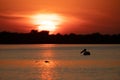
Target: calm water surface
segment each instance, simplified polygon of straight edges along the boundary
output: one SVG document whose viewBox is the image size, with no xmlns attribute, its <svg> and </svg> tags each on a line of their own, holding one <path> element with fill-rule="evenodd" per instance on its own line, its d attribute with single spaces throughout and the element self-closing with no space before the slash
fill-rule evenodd
<svg viewBox="0 0 120 80">
<path fill-rule="evenodd" d="M 96 45 L 88 44 L 90 45 L 84 44 L 39 44 L 37 45 L 0 45 L 0 80 L 120 80 L 120 45 L 118 44 L 94 44 Z M 93 54 L 89 56 L 84 56 L 80 54 L 80 51 L 85 48 L 86 48 Z M 45 62 L 45 61 L 49 61 L 50 62 Z"/>
</svg>

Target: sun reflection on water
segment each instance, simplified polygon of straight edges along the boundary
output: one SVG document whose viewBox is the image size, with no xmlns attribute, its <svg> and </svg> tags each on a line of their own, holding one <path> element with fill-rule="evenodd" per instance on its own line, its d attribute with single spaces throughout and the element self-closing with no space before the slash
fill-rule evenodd
<svg viewBox="0 0 120 80">
<path fill-rule="evenodd" d="M 50 68 L 48 69 L 53 68 L 55 67 L 55 65 L 54 61 L 50 60 L 46 60 L 42 62 L 43 67 L 42 65 L 42 67 L 46 68 Z"/>
<path fill-rule="evenodd" d="M 42 80 L 53 80 L 54 69 L 55 65 L 54 62 L 51 60 L 44 61 L 42 63 L 43 66 L 42 66 L 41 78 L 42 78 Z M 48 62 L 47 62 L 48 61 Z"/>
<path fill-rule="evenodd" d="M 53 80 L 54 77 L 53 77 L 55 74 L 55 69 L 56 65 L 54 60 L 52 60 L 52 58 L 54 55 L 51 50 L 44 50 L 46 51 L 41 54 L 43 55 L 39 55 L 43 57 L 43 59 L 37 62 L 37 66 L 39 67 L 40 71 L 40 80 Z"/>
</svg>

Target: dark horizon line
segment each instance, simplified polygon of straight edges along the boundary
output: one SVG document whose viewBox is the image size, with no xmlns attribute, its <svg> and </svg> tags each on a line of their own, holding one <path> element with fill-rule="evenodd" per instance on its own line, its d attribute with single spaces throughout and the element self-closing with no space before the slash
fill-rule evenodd
<svg viewBox="0 0 120 80">
<path fill-rule="evenodd" d="M 98 32 L 86 33 L 81 33 L 77 34 L 79 33 L 74 33 L 74 32 L 62 34 L 58 32 L 59 33 L 53 34 L 55 33 L 51 34 L 50 33 L 50 31 L 46 30 L 41 30 L 43 31 L 33 30 L 35 29 L 31 30 L 30 32 L 17 32 L 7 31 L 3 30 L 5 31 L 0 31 L 0 33 L 10 33 L 23 34 L 27 34 L 32 33 L 32 32 L 37 34 L 38 33 L 44 32 L 48 32 L 49 35 L 57 35 L 57 34 L 64 35 L 68 35 L 72 34 L 77 35 L 89 35 L 94 34 L 107 35 L 120 35 L 120 33 L 112 33 L 114 34 L 110 33 L 112 34 L 108 33 L 104 33 Z"/>
<path fill-rule="evenodd" d="M 43 31 L 39 32 L 36 30 L 31 30 L 31 32 L 29 33 L 18 33 L 4 32 L 0 32 L 0 44 L 120 44 L 120 34 L 110 35 L 106 34 L 108 35 L 103 35 L 99 33 L 86 34 L 82 35 L 83 34 L 78 34 L 78 35 L 73 33 L 69 34 L 67 34 L 61 35 L 60 33 L 56 34 L 51 34 L 50 36 L 49 31 Z"/>
</svg>

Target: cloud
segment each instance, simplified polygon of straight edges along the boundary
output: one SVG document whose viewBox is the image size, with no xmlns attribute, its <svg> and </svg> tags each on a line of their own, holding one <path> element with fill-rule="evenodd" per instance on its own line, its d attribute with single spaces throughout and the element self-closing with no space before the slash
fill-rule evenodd
<svg viewBox="0 0 120 80">
<path fill-rule="evenodd" d="M 25 19 L 27 17 L 16 15 L 0 15 L 0 19 Z"/>
</svg>

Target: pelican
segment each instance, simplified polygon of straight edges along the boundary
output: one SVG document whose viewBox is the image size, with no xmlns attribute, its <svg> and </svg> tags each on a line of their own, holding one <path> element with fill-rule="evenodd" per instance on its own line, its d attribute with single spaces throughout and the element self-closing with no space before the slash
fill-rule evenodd
<svg viewBox="0 0 120 80">
<path fill-rule="evenodd" d="M 90 55 L 90 53 L 91 52 L 87 51 L 87 49 L 85 49 L 81 51 L 81 54 L 86 55 Z"/>
</svg>

